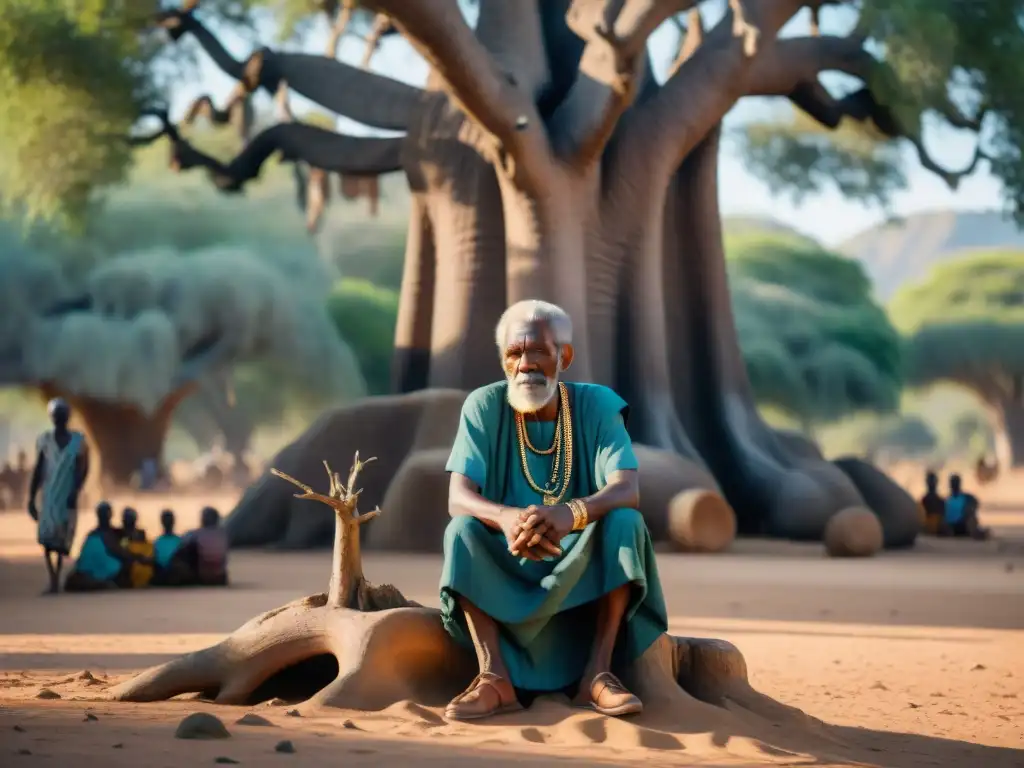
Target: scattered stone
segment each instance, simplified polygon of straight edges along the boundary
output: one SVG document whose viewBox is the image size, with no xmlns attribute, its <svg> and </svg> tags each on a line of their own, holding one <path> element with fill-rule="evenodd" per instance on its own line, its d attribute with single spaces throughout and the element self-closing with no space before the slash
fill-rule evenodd
<svg viewBox="0 0 1024 768">
<path fill-rule="evenodd" d="M 921 705 L 913 702 L 909 702 L 908 704 L 909 708 L 916 709 L 921 707 Z"/>
<path fill-rule="evenodd" d="M 85 722 L 93 722 L 98 721 L 98 717 L 91 713 L 86 713 L 86 714 L 83 720 Z"/>
<path fill-rule="evenodd" d="M 300 717 L 302 716 L 300 712 L 296 709 L 292 709 L 285 712 L 286 716 L 296 717 Z"/>
<path fill-rule="evenodd" d="M 175 738 L 184 739 L 220 739 L 229 738 L 230 734 L 220 719 L 210 713 L 198 712 L 189 715 L 180 722 L 175 733 Z"/>
<path fill-rule="evenodd" d="M 980 663 L 975 665 L 971 668 L 971 671 L 978 671 L 985 670 L 986 666 Z"/>
<path fill-rule="evenodd" d="M 13 726 L 13 730 L 17 732 L 24 733 L 25 729 L 21 726 L 17 724 Z"/>
<path fill-rule="evenodd" d="M 294 745 L 290 740 L 282 740 L 275 745 L 275 752 L 288 754 L 292 754 L 296 752 Z"/>
<path fill-rule="evenodd" d="M 347 719 L 342 723 L 342 727 L 346 729 L 361 730 L 352 720 Z"/>
<path fill-rule="evenodd" d="M 215 758 L 214 762 L 217 764 L 239 764 L 239 761 L 229 757 L 225 756 L 220 756 Z"/>
<path fill-rule="evenodd" d="M 99 682 L 93 674 L 88 670 L 84 670 L 77 675 L 78 680 L 94 682 Z"/>
<path fill-rule="evenodd" d="M 35 696 L 36 699 L 51 700 L 61 699 L 60 694 L 48 688 L 41 688 Z"/>
<path fill-rule="evenodd" d="M 945 694 L 941 692 L 933 692 L 929 695 L 932 697 L 939 698 L 944 698 Z"/>
<path fill-rule="evenodd" d="M 289 703 L 283 699 L 279 698 L 272 698 L 264 703 L 265 706 L 272 707 L 280 707 L 285 706 Z"/>
<path fill-rule="evenodd" d="M 1005 572 L 1008 573 L 1012 573 L 1014 570 L 1014 564 L 1012 563 L 1006 563 L 1004 567 Z"/>
<path fill-rule="evenodd" d="M 17 754 L 20 755 L 25 756 L 29 756 L 33 754 L 30 750 L 22 748 L 17 751 Z"/>
<path fill-rule="evenodd" d="M 236 725 L 251 726 L 273 726 L 274 724 L 265 718 L 253 713 L 247 713 L 235 722 Z"/>
<path fill-rule="evenodd" d="M 872 689 L 886 691 L 890 690 L 880 681 L 874 683 L 871 687 Z"/>
<path fill-rule="evenodd" d="M 842 510 L 831 517 L 828 522 L 824 534 L 824 542 L 828 555 L 832 557 L 870 557 L 878 553 L 883 548 L 883 533 L 881 524 L 876 515 L 868 509 L 860 507 L 851 507 Z"/>
<path fill-rule="evenodd" d="M 113 749 L 121 749 L 125 748 L 123 743 L 117 743 L 113 745 L 112 746 Z"/>
</svg>

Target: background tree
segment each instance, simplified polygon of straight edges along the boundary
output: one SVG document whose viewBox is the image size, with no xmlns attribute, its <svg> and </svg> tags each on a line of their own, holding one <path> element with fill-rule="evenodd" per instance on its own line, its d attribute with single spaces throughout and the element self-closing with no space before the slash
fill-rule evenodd
<svg viewBox="0 0 1024 768">
<path fill-rule="evenodd" d="M 200 250 L 184 255 L 164 249 L 112 258 L 93 268 L 79 284 L 66 281 L 56 265 L 36 255 L 5 254 L 0 260 L 0 384 L 39 388 L 47 398 L 59 395 L 68 399 L 98 452 L 101 478 L 113 484 L 126 484 L 145 458 L 161 461 L 164 441 L 174 409 L 193 391 L 200 379 L 240 361 L 268 358 L 291 363 L 293 375 L 307 379 L 333 397 L 357 396 L 365 391 L 357 363 L 321 307 L 304 305 L 301 294 L 281 272 L 242 251 L 226 249 Z"/>
<path fill-rule="evenodd" d="M 898 409 L 900 392 L 900 338 L 880 306 L 873 301 L 870 282 L 859 262 L 828 252 L 815 243 L 785 235 L 762 233 L 728 239 L 728 265 L 739 342 L 755 396 L 760 404 L 772 406 L 800 422 L 806 432 L 813 433 L 813 425 L 831 422 L 861 411 L 890 412 Z"/>
<path fill-rule="evenodd" d="M 871 123 L 882 135 L 920 143 L 919 116 L 929 107 L 965 126 L 980 130 L 984 106 L 988 143 L 983 152 L 1016 201 L 1016 92 L 993 76 L 1016 68 L 1019 31 L 1012 8 L 978 11 L 974 4 L 729 0 L 727 12 L 705 33 L 696 0 L 656 3 L 647 0 L 523 2 L 483 1 L 472 29 L 455 0 L 377 1 L 363 4 L 386 15 L 431 65 L 431 77 L 423 90 L 321 56 L 262 49 L 243 62 L 230 56 L 203 21 L 216 22 L 217 4 L 197 13 L 193 5 L 163 15 L 161 24 L 176 40 L 193 39 L 249 92 L 275 93 L 282 84 L 338 114 L 376 128 L 405 131 L 400 159 L 414 197 L 396 339 L 396 382 L 402 391 L 427 385 L 470 387 L 491 376 L 479 362 L 493 357 L 489 328 L 506 302 L 530 295 L 553 299 L 570 309 L 578 328 L 579 356 L 574 375 L 616 386 L 633 405 L 635 438 L 677 452 L 721 477 L 743 530 L 816 538 L 835 510 L 865 503 L 844 471 L 781 443 L 757 415 L 736 337 L 725 273 L 716 187 L 720 121 L 739 99 L 752 95 L 785 97 L 827 128 L 838 128 L 846 117 Z M 673 13 L 691 11 L 685 43 L 663 83 L 653 77 L 644 53 L 648 36 Z M 778 39 L 779 30 L 807 6 L 816 17 L 812 35 Z M 853 35 L 820 35 L 817 13 L 825 5 L 841 6 L 833 28 L 840 31 L 855 14 Z M 818 77 L 825 72 L 841 72 L 859 81 L 860 89 L 847 95 L 827 90 Z M 944 86 L 966 77 L 968 99 L 954 110 Z M 286 156 L 317 166 L 319 160 L 302 156 L 323 143 L 289 144 Z M 341 145 L 354 137 L 319 137 Z M 996 52 L 981 54 L 996 39 Z"/>
<path fill-rule="evenodd" d="M 953 382 L 973 391 L 990 409 L 995 427 L 997 456 L 1004 467 L 1024 465 L 1024 252 L 982 253 L 940 265 L 920 284 L 903 290 L 892 300 L 891 311 L 894 322 L 908 337 L 908 382 L 925 386 L 940 381 Z"/>
</svg>

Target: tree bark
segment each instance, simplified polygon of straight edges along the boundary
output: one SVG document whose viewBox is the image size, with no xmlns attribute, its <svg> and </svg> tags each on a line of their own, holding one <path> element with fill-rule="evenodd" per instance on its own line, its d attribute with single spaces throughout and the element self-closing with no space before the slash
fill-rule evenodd
<svg viewBox="0 0 1024 768">
<path fill-rule="evenodd" d="M 102 489 L 128 487 L 134 474 L 138 472 L 145 460 L 155 460 L 160 470 L 164 471 L 163 458 L 164 444 L 174 410 L 194 389 L 194 383 L 182 387 L 166 397 L 152 413 L 147 413 L 132 404 L 105 401 L 63 392 L 52 385 L 44 385 L 41 389 L 45 398 L 61 397 L 69 403 L 74 418 L 79 421 L 91 449 L 91 476 L 98 478 Z"/>
</svg>

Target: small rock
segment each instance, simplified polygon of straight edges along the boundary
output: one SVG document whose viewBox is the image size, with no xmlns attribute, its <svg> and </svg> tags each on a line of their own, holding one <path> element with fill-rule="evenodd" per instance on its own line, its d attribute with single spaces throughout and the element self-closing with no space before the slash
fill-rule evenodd
<svg viewBox="0 0 1024 768">
<path fill-rule="evenodd" d="M 236 725 L 251 726 L 273 726 L 273 723 L 265 718 L 253 713 L 247 713 L 235 722 Z"/>
<path fill-rule="evenodd" d="M 351 720 L 346 719 L 342 724 L 342 727 L 346 729 L 360 730 L 358 726 Z"/>
<path fill-rule="evenodd" d="M 285 712 L 286 716 L 296 717 L 300 717 L 302 716 L 300 712 L 296 709 L 292 709 Z"/>
<path fill-rule="evenodd" d="M 189 715 L 180 722 L 175 733 L 175 738 L 184 739 L 220 739 L 229 738 L 230 734 L 220 719 L 210 713 L 198 712 Z"/>
<path fill-rule="evenodd" d="M 21 726 L 17 724 L 13 726 L 13 730 L 17 732 L 24 733 L 25 729 Z"/>
<path fill-rule="evenodd" d="M 125 748 L 123 743 L 117 743 L 113 745 L 112 746 L 113 749 L 121 749 Z"/>
<path fill-rule="evenodd" d="M 239 761 L 229 757 L 225 756 L 220 756 L 215 758 L 214 762 L 217 764 L 239 764 Z"/>
<path fill-rule="evenodd" d="M 881 682 L 875 682 L 871 687 L 872 689 L 879 690 L 888 691 L 889 689 Z"/>
<path fill-rule="evenodd" d="M 971 671 L 978 671 L 985 670 L 986 666 L 980 663 L 975 665 L 971 668 Z"/>
<path fill-rule="evenodd" d="M 91 681 L 98 682 L 93 674 L 88 670 L 84 670 L 78 674 L 77 677 L 78 680 L 87 681 Z"/>
<path fill-rule="evenodd" d="M 38 691 L 35 697 L 36 699 L 52 700 L 61 699 L 61 695 L 49 688 L 43 688 Z"/>
<path fill-rule="evenodd" d="M 264 703 L 265 706 L 272 707 L 279 707 L 286 706 L 288 702 L 283 699 L 279 698 L 272 698 Z"/>
<path fill-rule="evenodd" d="M 86 714 L 83 720 L 85 722 L 93 722 L 98 721 L 98 717 L 91 713 L 86 713 Z"/>
<path fill-rule="evenodd" d="M 1014 564 L 1012 563 L 1006 563 L 1004 567 L 1005 572 L 1008 573 L 1012 573 L 1014 570 Z"/>
<path fill-rule="evenodd" d="M 25 756 L 29 756 L 33 754 L 30 750 L 22 748 L 17 751 L 17 754 L 20 755 Z"/>
<path fill-rule="evenodd" d="M 293 743 L 289 740 L 282 740 L 275 745 L 275 752 L 288 754 L 292 754 L 296 751 Z"/>
<path fill-rule="evenodd" d="M 922 706 L 916 703 L 910 702 L 908 704 L 909 707 L 914 709 L 919 708 Z"/>
</svg>

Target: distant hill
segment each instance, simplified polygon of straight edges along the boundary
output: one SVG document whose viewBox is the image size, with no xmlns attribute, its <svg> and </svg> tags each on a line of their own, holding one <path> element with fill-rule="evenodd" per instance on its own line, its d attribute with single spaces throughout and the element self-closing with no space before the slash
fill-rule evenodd
<svg viewBox="0 0 1024 768">
<path fill-rule="evenodd" d="M 880 299 L 887 300 L 904 284 L 921 281 L 934 265 L 955 258 L 961 253 L 984 251 L 990 249 L 1024 249 L 1024 234 L 1013 221 L 996 211 L 958 212 L 948 210 L 916 214 L 866 230 L 841 244 L 838 251 L 862 262 L 873 281 Z"/>
</svg>

